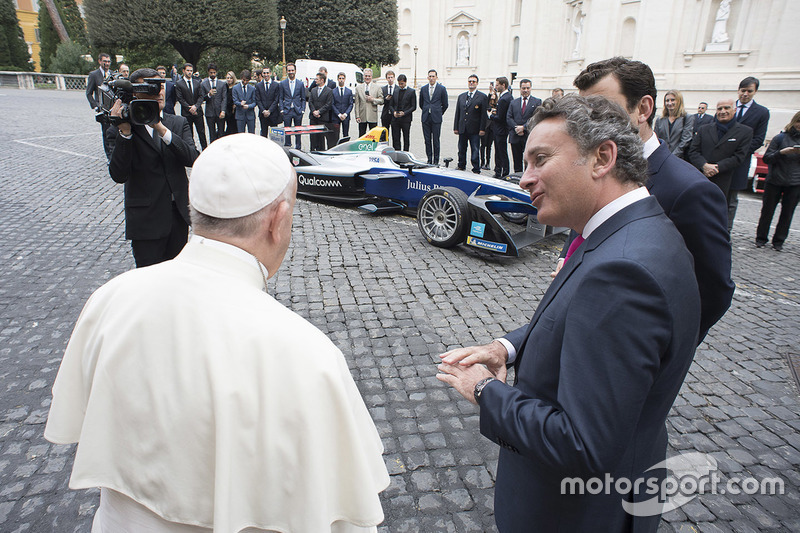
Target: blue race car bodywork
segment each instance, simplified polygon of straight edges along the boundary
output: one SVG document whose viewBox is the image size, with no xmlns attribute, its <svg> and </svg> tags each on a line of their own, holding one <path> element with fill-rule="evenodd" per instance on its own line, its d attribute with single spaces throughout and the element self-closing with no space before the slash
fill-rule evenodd
<svg viewBox="0 0 800 533">
<path fill-rule="evenodd" d="M 430 165 L 417 160 L 408 152 L 395 151 L 388 144 L 359 140 L 341 144 L 330 151 L 309 153 L 290 148 L 286 149 L 297 173 L 298 195 L 331 202 L 351 204 L 372 213 L 404 212 L 416 215 L 422 235 L 433 245 L 447 247 L 463 244 L 505 255 L 518 255 L 518 249 L 554 233 L 553 228 L 539 224 L 535 216 L 536 210 L 530 203 L 529 194 L 514 183 L 467 172 Z M 507 221 L 528 222 L 524 230 L 511 234 L 495 215 L 502 215 Z"/>
</svg>

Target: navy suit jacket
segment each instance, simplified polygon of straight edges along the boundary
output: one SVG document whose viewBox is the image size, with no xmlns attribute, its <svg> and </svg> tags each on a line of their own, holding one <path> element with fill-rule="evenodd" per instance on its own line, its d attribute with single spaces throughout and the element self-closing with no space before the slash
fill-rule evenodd
<svg viewBox="0 0 800 533">
<path fill-rule="evenodd" d="M 749 109 L 738 123 L 751 127 L 753 131 L 753 137 L 745 159 L 737 168 L 734 172 L 731 185 L 731 190 L 741 190 L 746 188 L 748 179 L 748 174 L 751 162 L 751 155 L 764 144 L 767 129 L 770 116 L 769 110 L 753 101 Z"/>
<path fill-rule="evenodd" d="M 284 119 L 292 117 L 300 117 L 304 114 L 306 102 L 306 89 L 302 82 L 298 79 L 295 80 L 294 94 L 290 92 L 290 82 L 288 78 L 280 81 L 279 92 L 279 96 L 280 106 Z"/>
<path fill-rule="evenodd" d="M 269 110 L 271 115 L 266 119 L 269 126 L 277 126 L 282 120 L 279 107 L 279 88 L 280 82 L 274 80 L 270 83 L 269 90 L 265 89 L 264 80 L 256 85 L 256 91 L 255 96 L 256 102 L 259 108 L 259 117 L 263 118 L 261 112 Z"/>
<path fill-rule="evenodd" d="M 174 82 L 168 79 L 165 83 L 165 105 L 164 112 L 171 115 L 175 114 L 174 110 L 176 102 L 175 86 Z"/>
<path fill-rule="evenodd" d="M 237 120 L 254 119 L 255 115 L 256 99 L 255 101 L 256 88 L 249 84 L 248 83 L 245 89 L 240 81 L 233 86 L 232 97 L 234 103 L 235 117 Z M 247 102 L 248 108 L 244 109 L 241 103 L 243 101 Z"/>
<path fill-rule="evenodd" d="M 461 93 L 457 99 L 456 110 L 454 120 L 454 131 L 457 131 L 459 135 L 477 135 L 481 132 L 486 130 L 488 119 L 487 113 L 488 107 L 488 97 L 480 91 L 476 90 L 472 99 L 467 107 L 468 92 Z"/>
<path fill-rule="evenodd" d="M 509 141 L 513 144 L 526 143 L 529 132 L 527 129 L 527 122 L 533 115 L 536 109 L 542 102 L 542 100 L 529 95 L 524 115 L 522 112 L 522 97 L 515 99 L 510 103 L 506 117 L 507 127 L 508 127 Z M 515 128 L 518 124 L 525 126 L 525 133 L 521 136 L 516 134 Z"/>
<path fill-rule="evenodd" d="M 430 96 L 429 84 L 423 85 L 419 93 L 419 108 L 421 111 L 421 121 L 440 125 L 443 121 L 443 116 L 449 106 L 448 95 L 445 87 L 441 84 L 437 83 L 434 89 L 432 100 Z"/>
<path fill-rule="evenodd" d="M 698 343 L 702 341 L 710 328 L 721 318 L 730 306 L 735 287 L 731 277 L 731 249 L 727 227 L 727 201 L 721 190 L 689 163 L 671 154 L 666 143 L 661 141 L 659 147 L 648 157 L 648 168 L 649 178 L 647 187 L 681 234 L 694 260 L 696 280 L 700 289 L 701 303 L 701 325 Z M 577 234 L 572 231 L 562 254 L 566 252 L 568 244 Z"/>
<path fill-rule="evenodd" d="M 649 495 L 620 495 L 612 489 L 610 494 L 561 495 L 561 481 L 568 477 L 626 478 L 632 481 L 649 475 L 645 471 L 665 458 L 667 443 L 666 419 L 694 356 L 700 317 L 700 301 L 691 258 L 679 233 L 652 196 L 624 208 L 598 227 L 565 264 L 542 299 L 529 325 L 507 336 L 518 349 L 516 366 L 517 383 L 512 387 L 496 380 L 485 387 L 480 400 L 480 433 L 501 446 L 495 489 L 495 515 L 499 531 L 654 531 L 658 528 L 659 517 L 634 518 L 621 507 L 621 500 L 648 500 Z"/>
<path fill-rule="evenodd" d="M 338 114 L 346 114 L 348 120 L 354 104 L 354 97 L 352 91 L 348 88 L 344 86 L 344 98 L 340 94 L 340 88 L 337 86 L 333 91 L 333 108 L 332 119 L 333 123 L 338 124 L 342 123 L 343 121 L 339 119 Z"/>
<path fill-rule="evenodd" d="M 509 133 L 507 121 L 508 110 L 512 101 L 512 97 L 510 92 L 506 92 L 503 96 L 498 99 L 496 113 L 488 115 L 491 123 L 493 132 L 495 136 L 504 136 Z"/>
</svg>

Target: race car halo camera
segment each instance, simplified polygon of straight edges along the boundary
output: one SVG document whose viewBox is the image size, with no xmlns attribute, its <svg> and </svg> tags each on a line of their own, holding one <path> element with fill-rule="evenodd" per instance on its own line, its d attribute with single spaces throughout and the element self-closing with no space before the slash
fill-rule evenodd
<svg viewBox="0 0 800 533">
<path fill-rule="evenodd" d="M 133 93 L 144 93 L 152 95 L 158 94 L 161 89 L 161 85 L 166 80 L 162 78 L 144 78 L 141 83 L 132 83 L 126 78 L 117 73 L 112 73 L 99 88 L 100 99 L 98 113 L 95 120 L 102 123 L 115 125 L 126 122 L 136 125 L 148 125 L 156 122 L 160 114 L 158 100 L 136 99 Z M 118 98 L 122 102 L 121 117 L 111 116 L 111 109 Z"/>
</svg>

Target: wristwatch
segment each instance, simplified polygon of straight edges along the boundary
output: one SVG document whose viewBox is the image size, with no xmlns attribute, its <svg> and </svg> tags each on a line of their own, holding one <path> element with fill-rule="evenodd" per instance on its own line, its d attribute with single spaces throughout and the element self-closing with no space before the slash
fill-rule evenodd
<svg viewBox="0 0 800 533">
<path fill-rule="evenodd" d="M 488 377 L 483 379 L 476 383 L 474 390 L 474 396 L 476 403 L 480 403 L 480 397 L 483 390 L 488 383 L 497 379 L 493 377 Z"/>
</svg>

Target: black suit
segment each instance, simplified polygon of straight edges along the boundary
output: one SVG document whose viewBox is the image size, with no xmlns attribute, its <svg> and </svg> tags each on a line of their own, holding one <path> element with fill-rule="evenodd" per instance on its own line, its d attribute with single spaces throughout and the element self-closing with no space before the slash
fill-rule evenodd
<svg viewBox="0 0 800 533">
<path fill-rule="evenodd" d="M 728 229 L 731 230 L 738 205 L 738 191 L 747 188 L 748 176 L 752 154 L 762 146 L 765 140 L 770 114 L 767 108 L 752 101 L 750 107 L 741 118 L 736 118 L 739 123 L 750 127 L 753 131 L 753 137 L 747 154 L 743 161 L 734 171 L 728 198 Z M 739 111 L 737 106 L 736 116 L 738 117 Z M 739 105 L 738 99 L 735 105 Z"/>
<path fill-rule="evenodd" d="M 104 71 L 99 68 L 90 73 L 87 80 L 87 85 L 85 94 L 88 101 L 93 110 L 98 111 L 100 103 L 99 87 L 104 83 L 105 75 Z M 109 145 L 107 132 L 110 126 L 102 123 L 100 123 L 104 149 L 107 159 L 111 157 L 112 146 Z"/>
<path fill-rule="evenodd" d="M 750 160 L 748 152 L 753 135 L 753 130 L 749 127 L 738 123 L 734 121 L 726 133 L 720 139 L 716 121 L 700 128 L 693 138 L 689 153 L 690 162 L 702 172 L 703 165 L 707 163 L 718 165 L 719 173 L 708 178 L 720 188 L 727 199 L 734 172 L 746 157 Z"/>
<path fill-rule="evenodd" d="M 497 112 L 489 115 L 494 138 L 495 159 L 494 177 L 498 179 L 509 175 L 508 140 L 509 133 L 507 119 L 508 110 L 512 99 L 510 92 L 506 91 L 498 100 L 496 111 Z"/>
<path fill-rule="evenodd" d="M 403 138 L 402 151 L 408 151 L 410 147 L 410 142 L 409 137 L 413 111 L 417 109 L 416 98 L 416 94 L 413 88 L 407 87 L 401 90 L 398 85 L 398 89 L 393 100 L 393 113 L 404 112 L 403 116 L 399 117 L 395 116 L 392 119 L 392 128 L 393 146 L 395 150 L 401 150 L 401 134 Z"/>
<path fill-rule="evenodd" d="M 259 110 L 258 114 L 261 126 L 261 135 L 266 137 L 270 126 L 277 126 L 282 120 L 279 108 L 279 81 L 270 81 L 268 89 L 266 80 L 256 84 L 256 92 L 255 97 Z M 269 117 L 263 117 L 263 111 L 269 111 Z"/>
<path fill-rule="evenodd" d="M 488 120 L 487 112 L 488 104 L 488 97 L 483 93 L 476 90 L 470 99 L 468 91 L 459 95 L 456 106 L 454 121 L 454 130 L 459 136 L 458 151 L 458 169 L 466 170 L 466 149 L 469 142 L 471 153 L 472 172 L 480 174 L 480 135 L 485 132 Z"/>
<path fill-rule="evenodd" d="M 310 125 L 325 124 L 331 131 L 333 128 L 331 121 L 331 114 L 333 103 L 333 91 L 325 85 L 320 92 L 318 87 L 308 91 L 309 96 L 308 101 Z M 337 135 L 335 131 L 324 134 L 311 134 L 311 151 L 325 150 L 325 140 L 327 139 L 328 148 L 332 148 L 335 144 Z M 319 117 L 314 116 L 313 111 L 319 111 L 320 115 Z M 333 140 L 330 139 L 333 135 Z"/>
<path fill-rule="evenodd" d="M 696 134 L 700 127 L 707 124 L 714 122 L 714 116 L 713 116 L 705 112 L 702 116 L 697 114 L 694 115 L 693 134 Z M 688 146 L 687 148 L 687 154 L 688 152 Z"/>
<path fill-rule="evenodd" d="M 527 126 L 528 121 L 533 115 L 536 109 L 542 102 L 541 100 L 529 95 L 523 114 L 522 107 L 523 101 L 522 97 L 516 99 L 512 101 L 509 107 L 506 119 L 509 133 L 515 174 L 523 171 L 523 155 L 525 146 L 529 133 Z M 516 126 L 523 126 L 524 130 L 523 135 L 516 134 Z"/>
<path fill-rule="evenodd" d="M 181 107 L 181 116 L 185 117 L 190 124 L 194 126 L 199 138 L 201 149 L 205 149 L 207 144 L 203 119 L 202 98 L 200 88 L 200 80 L 192 78 L 191 82 L 192 86 L 190 90 L 185 77 L 181 77 L 175 84 L 176 97 Z M 196 114 L 192 114 L 190 108 L 194 105 L 196 109 Z"/>
<path fill-rule="evenodd" d="M 384 103 L 381 115 L 381 125 L 385 128 L 390 128 L 392 122 L 394 109 L 392 100 L 393 96 L 400 87 L 395 83 L 392 87 L 392 96 L 389 96 L 389 87 L 388 85 L 381 87 Z"/>
<path fill-rule="evenodd" d="M 164 114 L 161 121 L 171 132 L 171 141 L 168 145 L 161 139 L 156 140 L 149 134 L 144 126 L 132 126 L 131 139 L 120 136 L 116 127 L 109 128 L 109 136 L 115 145 L 109 165 L 110 175 L 115 182 L 125 184 L 124 193 L 126 228 L 126 239 L 131 240 L 136 266 L 140 267 L 171 259 L 178 254 L 187 240 L 189 220 L 188 205 L 188 182 L 185 167 L 191 167 L 197 156 L 189 125 L 185 118 L 174 115 Z"/>
</svg>

